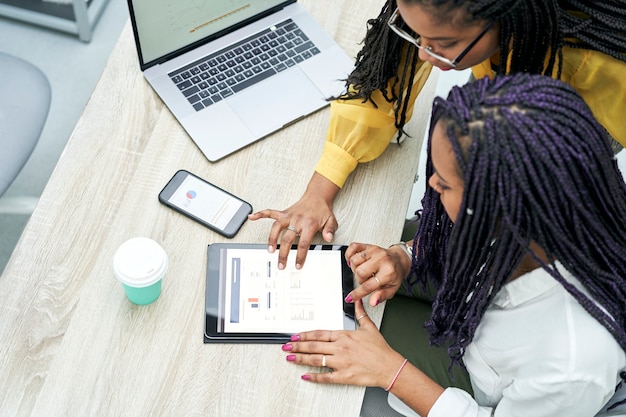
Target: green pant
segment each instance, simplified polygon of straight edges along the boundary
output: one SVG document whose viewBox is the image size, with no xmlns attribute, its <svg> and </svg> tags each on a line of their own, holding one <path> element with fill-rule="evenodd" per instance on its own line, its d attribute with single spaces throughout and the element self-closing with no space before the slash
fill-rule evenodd
<svg viewBox="0 0 626 417">
<path fill-rule="evenodd" d="M 402 295 L 396 295 L 393 299 L 387 300 L 380 330 L 392 348 L 402 354 L 414 365 L 435 381 L 444 387 L 455 387 L 463 389 L 472 394 L 471 386 L 468 374 L 461 366 L 455 365 L 450 369 L 450 360 L 446 347 L 429 346 L 430 335 L 424 327 L 424 323 L 430 318 L 431 310 L 430 302 Z"/>
<path fill-rule="evenodd" d="M 414 365 L 436 382 L 445 388 L 450 387 L 460 388 L 472 394 L 469 376 L 464 368 L 458 365 L 450 366 L 451 362 L 447 352 L 447 347 L 429 346 L 430 335 L 424 325 L 431 317 L 432 302 L 437 291 L 436 287 L 429 282 L 424 290 L 420 284 L 413 285 L 410 291 L 403 285 L 393 299 L 387 300 L 380 330 L 390 346 L 407 358 Z M 405 222 L 402 239 L 408 241 L 412 240 L 419 225 L 419 217 L 415 216 Z"/>
</svg>

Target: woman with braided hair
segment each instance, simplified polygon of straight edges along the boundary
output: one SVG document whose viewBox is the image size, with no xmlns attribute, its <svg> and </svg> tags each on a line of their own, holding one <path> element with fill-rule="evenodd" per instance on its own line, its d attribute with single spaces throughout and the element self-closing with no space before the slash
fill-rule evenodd
<svg viewBox="0 0 626 417">
<path fill-rule="evenodd" d="M 385 259 L 404 276 L 410 276 L 411 286 L 433 280 L 438 288 L 433 304 L 414 301 L 416 314 L 398 318 L 410 352 L 399 352 L 390 346 L 366 314 L 358 287 L 348 298 L 355 301 L 358 331 L 313 331 L 295 335 L 283 348 L 290 363 L 331 368 L 302 375 L 304 381 L 384 387 L 422 416 L 514 416 L 555 417 L 625 415 L 621 382 L 626 365 L 626 188 L 603 128 L 577 92 L 566 83 L 541 75 L 521 74 L 482 79 L 452 90 L 447 100 L 436 98 L 433 108 L 426 169 L 429 177 L 415 255 L 398 257 L 388 249 L 353 242 L 345 255 L 354 269 L 365 259 Z M 402 283 L 398 281 L 383 288 L 385 298 L 392 298 Z M 413 333 L 427 333 L 433 346 L 416 342 Z M 469 377 L 471 388 L 460 390 Z M 448 368 L 456 370 L 452 379 Z"/>
<path fill-rule="evenodd" d="M 317 231 L 321 232 L 323 239 L 330 242 L 338 226 L 333 210 L 333 202 L 347 178 L 359 163 L 370 161 L 381 155 L 390 142 L 404 134 L 404 127 L 412 113 L 415 100 L 434 66 L 444 71 L 470 69 L 474 79 L 497 74 L 526 73 L 550 75 L 572 85 L 585 100 L 601 124 L 615 140 L 616 150 L 626 143 L 626 131 L 623 127 L 623 118 L 626 113 L 626 20 L 626 0 L 387 0 L 378 17 L 369 21 L 364 46 L 357 56 L 355 68 L 347 80 L 348 92 L 339 99 L 331 102 L 331 118 L 324 151 L 306 190 L 298 202 L 284 210 L 264 210 L 251 215 L 249 219 L 271 218 L 275 220 L 269 233 L 268 248 L 272 253 L 280 240 L 279 263 L 285 266 L 289 249 L 299 234 L 296 268 L 304 264 L 308 247 Z"/>
</svg>

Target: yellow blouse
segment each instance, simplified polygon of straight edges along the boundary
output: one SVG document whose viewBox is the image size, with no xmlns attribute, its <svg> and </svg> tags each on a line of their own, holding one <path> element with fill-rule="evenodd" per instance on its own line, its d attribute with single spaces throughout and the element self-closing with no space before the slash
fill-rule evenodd
<svg viewBox="0 0 626 417">
<path fill-rule="evenodd" d="M 336 100 L 331 103 L 331 118 L 324 150 L 315 170 L 341 188 L 349 175 L 359 163 L 371 161 L 382 154 L 396 133 L 393 105 L 385 100 L 380 92 L 376 92 L 372 97 L 378 108 L 368 101 L 356 100 Z M 571 85 L 585 100 L 598 120 L 617 141 L 626 147 L 626 129 L 623 122 L 626 117 L 626 82 L 623 77 L 626 72 L 626 63 L 599 52 L 565 47 L 563 51 L 564 61 L 561 79 Z M 411 93 L 412 101 L 407 113 L 407 118 L 411 117 L 415 100 L 430 74 L 432 67 L 429 63 L 422 63 L 418 68 Z M 473 75 L 477 80 L 485 76 L 494 77 L 489 59 L 471 68 Z"/>
</svg>

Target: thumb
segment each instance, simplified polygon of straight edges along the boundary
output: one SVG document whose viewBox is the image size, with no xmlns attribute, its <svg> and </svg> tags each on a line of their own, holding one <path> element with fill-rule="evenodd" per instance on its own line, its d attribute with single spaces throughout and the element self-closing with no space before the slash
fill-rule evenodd
<svg viewBox="0 0 626 417">
<path fill-rule="evenodd" d="M 338 224 L 334 215 L 331 215 L 324 225 L 322 232 L 322 237 L 323 237 L 325 241 L 330 242 L 334 239 L 334 235 L 338 227 Z"/>
<path fill-rule="evenodd" d="M 359 327 L 363 327 L 365 325 L 373 325 L 372 321 L 367 314 L 364 308 L 362 299 L 359 299 L 358 301 L 354 303 L 355 307 L 355 318 Z"/>
</svg>

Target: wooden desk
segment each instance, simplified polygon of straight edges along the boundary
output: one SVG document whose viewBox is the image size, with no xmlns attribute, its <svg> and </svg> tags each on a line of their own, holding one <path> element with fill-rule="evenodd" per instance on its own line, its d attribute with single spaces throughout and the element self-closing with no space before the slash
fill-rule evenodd
<svg viewBox="0 0 626 417">
<path fill-rule="evenodd" d="M 176 169 L 185 168 L 251 202 L 255 209 L 287 207 L 302 194 L 322 149 L 329 115 L 327 108 L 217 163 L 208 163 L 152 90 L 139 72 L 130 26 L 126 26 L 102 76 L 0 280 L 0 415 L 5 416 L 310 416 L 358 416 L 364 389 L 360 387 L 312 384 L 299 379 L 309 369 L 287 364 L 279 345 L 204 345 L 203 338 L 206 245 L 226 240 L 158 203 L 157 194 Z M 334 207 L 341 223 L 335 241 L 344 244 L 356 240 L 388 245 L 399 240 L 435 83 L 432 79 L 416 108 L 411 137 L 400 146 L 393 144 L 379 160 L 358 167 Z M 112 271 L 112 257 L 119 244 L 134 236 L 148 236 L 162 244 L 169 254 L 170 264 L 161 297 L 153 305 L 139 307 L 128 302 Z M 364 35 L 366 19 L 377 14 L 382 2 L 374 0 L 305 0 L 301 1 L 353 57 Z M 234 241 L 265 243 L 271 221 L 246 222 Z M 380 320 L 382 308 L 369 309 L 376 320 Z"/>
</svg>

